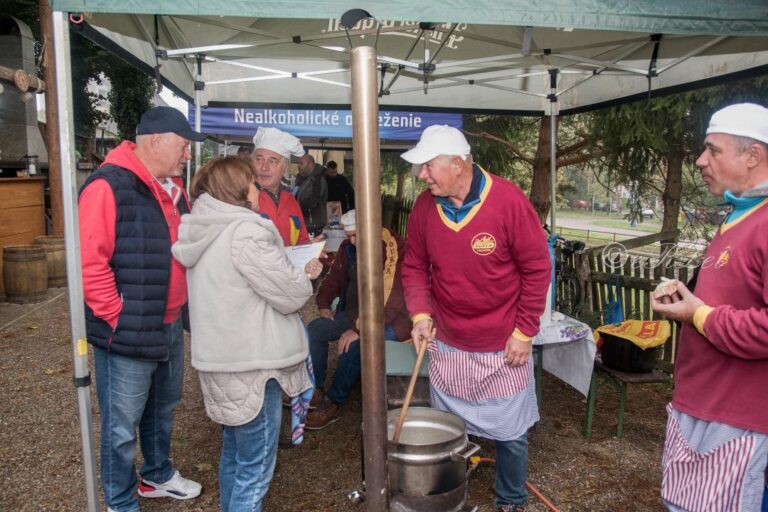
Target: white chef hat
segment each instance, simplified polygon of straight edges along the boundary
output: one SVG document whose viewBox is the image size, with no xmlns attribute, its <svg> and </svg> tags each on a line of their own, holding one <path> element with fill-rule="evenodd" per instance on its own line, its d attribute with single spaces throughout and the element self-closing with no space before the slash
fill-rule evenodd
<svg viewBox="0 0 768 512">
<path fill-rule="evenodd" d="M 305 154 L 303 146 L 298 138 L 288 133 L 278 129 L 269 127 L 259 127 L 253 138 L 254 150 L 259 149 L 265 149 L 273 151 L 283 156 L 289 160 L 291 156 L 300 157 Z"/>
<path fill-rule="evenodd" d="M 706 132 L 707 134 L 714 133 L 720 133 L 751 138 L 764 143 L 768 144 L 768 109 L 760 105 L 752 103 L 741 103 L 732 105 L 722 108 L 713 114 Z"/>
</svg>

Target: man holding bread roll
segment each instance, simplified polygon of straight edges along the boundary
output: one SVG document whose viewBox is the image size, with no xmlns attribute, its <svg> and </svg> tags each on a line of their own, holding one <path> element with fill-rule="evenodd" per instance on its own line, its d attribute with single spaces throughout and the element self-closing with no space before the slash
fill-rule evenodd
<svg viewBox="0 0 768 512">
<path fill-rule="evenodd" d="M 756 104 L 745 103 L 728 106 L 714 113 L 706 133 L 705 148 L 696 163 L 710 192 L 732 205 L 732 210 L 718 230 L 707 250 L 693 291 L 678 281 L 662 282 L 654 293 L 652 303 L 654 311 L 683 323 L 675 370 L 675 392 L 668 408 L 669 416 L 663 462 L 662 497 L 669 510 L 732 510 L 755 511 L 767 510 L 766 469 L 768 465 L 768 286 L 768 109 Z"/>
</svg>

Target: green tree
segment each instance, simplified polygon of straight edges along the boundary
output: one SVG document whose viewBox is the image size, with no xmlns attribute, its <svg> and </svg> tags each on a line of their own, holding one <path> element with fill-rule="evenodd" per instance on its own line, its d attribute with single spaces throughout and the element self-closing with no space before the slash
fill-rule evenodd
<svg viewBox="0 0 768 512">
<path fill-rule="evenodd" d="M 112 59 L 106 71 L 111 84 L 111 88 L 108 94 L 108 99 L 110 106 L 110 115 L 117 125 L 118 136 L 122 140 L 135 140 L 136 126 L 142 113 L 152 107 L 151 100 L 155 93 L 155 82 L 150 77 L 125 63 L 116 59 Z"/>
<path fill-rule="evenodd" d="M 483 116 L 472 116 L 467 120 L 465 132 L 477 140 L 476 151 L 479 162 L 486 166 L 495 173 L 508 178 L 517 183 L 525 190 L 529 190 L 529 197 L 542 222 L 545 222 L 552 203 L 550 181 L 550 168 L 551 126 L 549 117 Z M 591 140 L 584 128 L 584 118 L 581 114 L 558 119 L 558 144 L 556 150 L 556 167 L 560 168 L 581 164 L 595 157 L 594 153 L 590 152 Z M 568 190 L 572 189 L 560 172 L 557 177 L 558 182 L 556 189 L 559 197 Z"/>
<path fill-rule="evenodd" d="M 611 176 L 614 184 L 624 184 L 638 191 L 630 208 L 630 216 L 639 214 L 641 199 L 653 194 L 662 196 L 664 210 L 662 231 L 677 230 L 683 202 L 698 204 L 707 203 L 705 186 L 698 176 L 695 161 L 700 152 L 709 118 L 714 111 L 728 104 L 744 101 L 763 103 L 768 99 L 766 90 L 767 78 L 761 77 L 675 95 L 670 95 L 599 111 L 592 114 L 590 129 L 592 138 L 599 142 L 601 158 L 597 163 L 604 175 Z"/>
<path fill-rule="evenodd" d="M 96 127 L 102 122 L 108 119 L 107 113 L 98 108 L 106 98 L 89 90 L 89 84 L 93 82 L 101 84 L 106 62 L 110 61 L 108 53 L 74 30 L 71 30 L 70 47 L 72 57 L 71 64 L 74 127 L 77 135 L 88 139 L 92 139 Z"/>
<path fill-rule="evenodd" d="M 688 113 L 692 97 L 688 94 L 667 96 L 598 111 L 591 117 L 591 132 L 602 148 L 602 157 L 598 164 L 606 175 L 612 176 L 614 185 L 623 184 L 632 190 L 629 213 L 629 219 L 641 220 L 642 200 L 654 193 L 663 197 L 664 206 L 663 231 L 677 229 L 682 187 L 682 171 L 687 149 L 692 146 L 691 138 L 693 131 Z"/>
</svg>

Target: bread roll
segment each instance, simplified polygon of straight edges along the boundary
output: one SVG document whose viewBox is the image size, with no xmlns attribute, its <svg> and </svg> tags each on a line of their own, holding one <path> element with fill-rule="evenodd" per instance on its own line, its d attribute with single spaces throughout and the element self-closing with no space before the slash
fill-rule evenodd
<svg viewBox="0 0 768 512">
<path fill-rule="evenodd" d="M 674 279 L 672 280 L 662 277 L 660 282 L 653 292 L 653 298 L 663 304 L 668 304 L 676 302 L 681 299 L 680 295 L 677 290 L 678 280 Z"/>
</svg>

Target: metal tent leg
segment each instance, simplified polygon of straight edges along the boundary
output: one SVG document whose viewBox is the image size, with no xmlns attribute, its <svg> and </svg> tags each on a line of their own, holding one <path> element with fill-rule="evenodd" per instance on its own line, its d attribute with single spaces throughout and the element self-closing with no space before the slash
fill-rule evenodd
<svg viewBox="0 0 768 512">
<path fill-rule="evenodd" d="M 598 384 L 596 372 L 597 371 L 593 370 L 590 388 L 587 399 L 587 408 L 583 433 L 584 433 L 585 438 L 590 439 L 591 437 L 594 410 L 598 388 Z"/>
<path fill-rule="evenodd" d="M 71 89 L 70 45 L 68 19 L 67 13 L 55 12 L 51 15 L 53 19 L 54 47 L 56 71 L 56 86 L 59 104 L 58 112 L 60 153 L 62 176 L 62 198 L 69 300 L 73 349 L 73 379 L 77 393 L 77 399 L 86 494 L 88 512 L 97 512 L 99 505 L 97 487 L 95 455 L 92 428 L 90 377 L 88 367 L 88 350 L 85 328 L 84 298 L 82 286 L 78 217 L 75 170 L 73 107 Z"/>
</svg>

